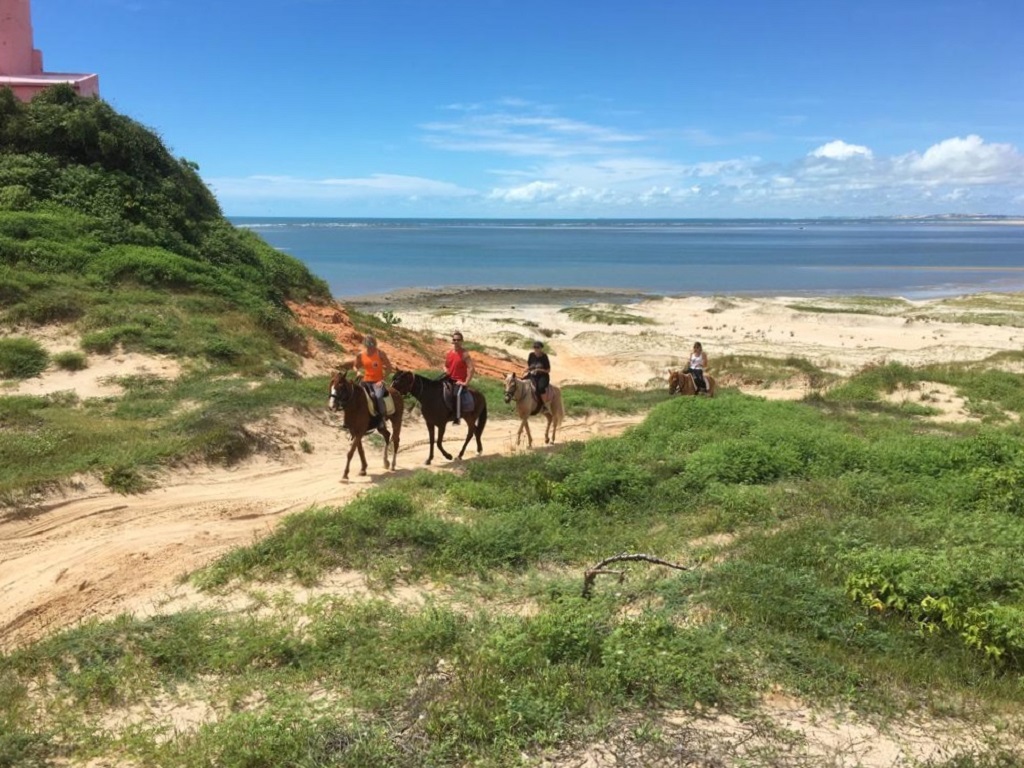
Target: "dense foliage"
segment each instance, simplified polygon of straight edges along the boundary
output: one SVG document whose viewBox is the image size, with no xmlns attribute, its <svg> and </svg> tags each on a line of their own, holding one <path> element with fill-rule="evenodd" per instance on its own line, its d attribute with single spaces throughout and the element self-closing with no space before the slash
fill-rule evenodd
<svg viewBox="0 0 1024 768">
<path fill-rule="evenodd" d="M 78 97 L 69 86 L 46 89 L 26 105 L 15 98 L 9 89 L 0 90 L 0 289 L 1 323 L 79 322 L 84 332 L 100 334 L 92 346 L 108 343 L 170 353 L 217 356 L 205 348 L 211 336 L 228 336 L 221 358 L 243 350 L 254 335 L 267 335 L 286 345 L 296 342 L 297 332 L 283 303 L 288 298 L 327 297 L 327 286 L 299 261 L 275 250 L 251 232 L 237 229 L 222 216 L 218 203 L 199 176 L 195 163 L 172 157 L 156 134 L 96 99 Z M 255 328 L 254 332 L 230 333 L 235 320 L 218 322 L 217 315 L 241 311 Z M 188 296 L 203 296 L 198 305 L 185 301 Z M 205 329 L 197 315 L 206 314 Z"/>
</svg>

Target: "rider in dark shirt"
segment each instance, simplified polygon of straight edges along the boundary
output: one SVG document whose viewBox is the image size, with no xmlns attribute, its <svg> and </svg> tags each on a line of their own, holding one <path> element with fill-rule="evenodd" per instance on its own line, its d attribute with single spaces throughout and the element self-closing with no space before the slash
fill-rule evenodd
<svg viewBox="0 0 1024 768">
<path fill-rule="evenodd" d="M 526 376 L 533 380 L 538 397 L 544 398 L 550 381 L 550 362 L 548 356 L 544 351 L 544 343 L 538 340 L 533 343 L 533 351 L 528 355 Z"/>
</svg>

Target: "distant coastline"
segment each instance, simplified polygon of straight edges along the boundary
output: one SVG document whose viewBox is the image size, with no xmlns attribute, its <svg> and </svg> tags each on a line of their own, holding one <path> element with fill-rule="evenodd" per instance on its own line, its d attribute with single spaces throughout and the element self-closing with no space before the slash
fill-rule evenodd
<svg viewBox="0 0 1024 768">
<path fill-rule="evenodd" d="M 1024 290 L 1024 218 L 959 214 L 938 216 L 798 219 L 354 219 L 233 218 L 234 222 L 259 234 L 269 244 L 297 258 L 326 281 L 335 297 L 356 301 L 406 290 L 462 291 L 469 287 L 490 290 L 568 290 L 632 296 L 737 295 L 885 295 L 924 298 L 983 292 L 1013 292 Z"/>
</svg>

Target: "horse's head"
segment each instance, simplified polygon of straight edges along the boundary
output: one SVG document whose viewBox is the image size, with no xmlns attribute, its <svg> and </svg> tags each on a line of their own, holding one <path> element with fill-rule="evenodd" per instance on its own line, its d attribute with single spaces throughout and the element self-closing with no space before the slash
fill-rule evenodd
<svg viewBox="0 0 1024 768">
<path fill-rule="evenodd" d="M 333 374 L 330 384 L 330 394 L 328 404 L 331 410 L 336 411 L 344 407 L 353 392 L 354 385 L 347 379 L 345 371 L 340 371 Z"/>
<path fill-rule="evenodd" d="M 397 391 L 403 395 L 408 395 L 411 391 L 416 376 L 410 371 L 404 371 L 396 368 L 392 381 L 392 387 Z"/>
<path fill-rule="evenodd" d="M 681 391 L 682 386 L 681 381 L 681 374 L 675 370 L 669 371 L 668 382 L 669 394 L 671 395 Z"/>
<path fill-rule="evenodd" d="M 504 400 L 507 404 L 515 397 L 517 388 L 517 380 L 514 373 L 508 373 L 504 380 Z"/>
</svg>

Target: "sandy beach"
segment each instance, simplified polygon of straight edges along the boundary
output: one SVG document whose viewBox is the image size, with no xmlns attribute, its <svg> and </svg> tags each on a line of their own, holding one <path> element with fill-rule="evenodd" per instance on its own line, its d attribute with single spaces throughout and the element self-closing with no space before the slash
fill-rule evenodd
<svg viewBox="0 0 1024 768">
<path fill-rule="evenodd" d="M 505 351 L 512 359 L 525 358 L 531 339 L 543 339 L 552 358 L 554 381 L 566 384 L 590 383 L 631 387 L 662 386 L 668 370 L 685 364 L 694 341 L 701 341 L 714 372 L 716 358 L 732 355 L 802 358 L 836 375 L 847 376 L 868 365 L 892 361 L 914 366 L 950 361 L 979 361 L 997 353 L 1024 349 L 1024 294 L 980 294 L 967 297 L 913 301 L 900 298 L 854 297 L 732 297 L 726 296 L 656 297 L 626 292 L 449 289 L 444 291 L 408 291 L 354 300 L 350 305 L 366 312 L 392 311 L 404 327 L 444 336 L 458 327 L 469 342 Z"/>
</svg>

